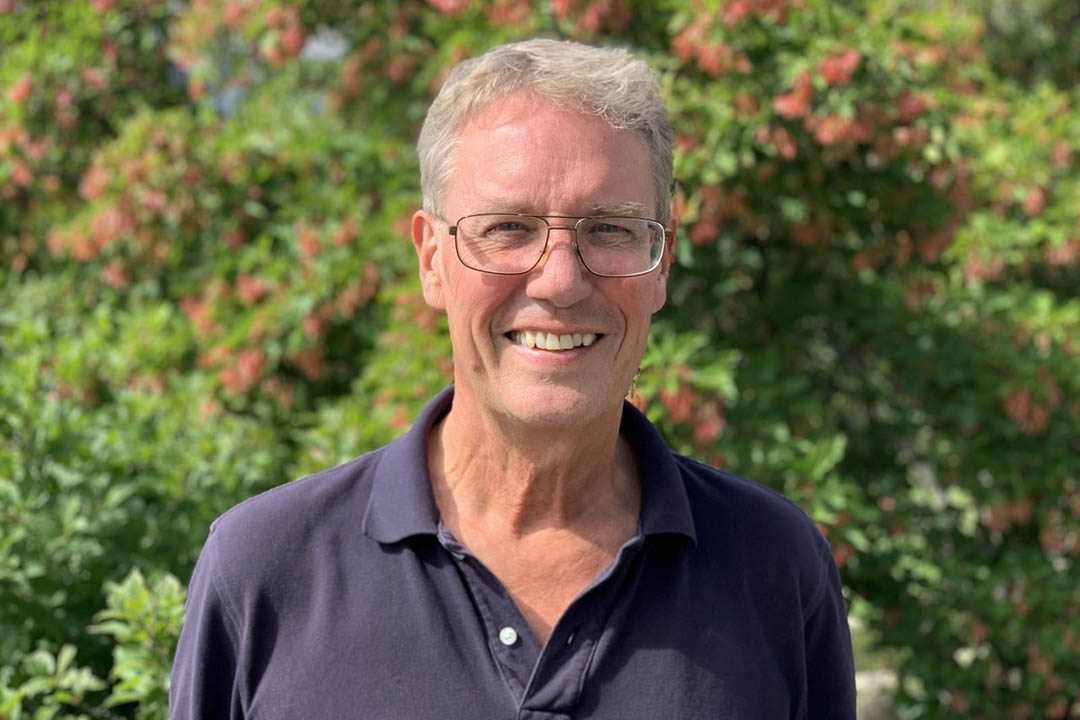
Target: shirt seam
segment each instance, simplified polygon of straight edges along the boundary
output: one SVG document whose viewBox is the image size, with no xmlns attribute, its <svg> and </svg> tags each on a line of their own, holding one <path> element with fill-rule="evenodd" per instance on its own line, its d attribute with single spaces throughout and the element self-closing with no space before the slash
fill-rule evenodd
<svg viewBox="0 0 1080 720">
<path fill-rule="evenodd" d="M 818 580 L 810 601 L 804 609 L 804 626 L 810 622 L 823 604 L 828 584 L 828 575 L 833 559 L 831 553 L 831 547 L 826 540 L 822 539 L 819 551 L 820 556 L 819 561 Z"/>
<path fill-rule="evenodd" d="M 237 607 L 233 604 L 233 600 L 227 591 L 225 579 L 220 566 L 220 560 L 217 550 L 217 532 L 214 532 L 214 542 L 210 543 L 211 561 L 211 571 L 213 575 L 211 586 L 215 593 L 221 598 L 226 609 L 230 615 L 230 619 L 234 627 L 238 628 L 242 626 L 240 621 L 241 615 Z"/>
<path fill-rule="evenodd" d="M 234 678 L 234 686 L 239 694 L 239 700 L 246 713 L 247 709 L 249 692 L 246 686 L 246 674 L 240 672 L 241 660 L 240 656 L 241 630 L 244 626 L 241 620 L 241 614 L 229 592 L 224 574 L 222 570 L 217 546 L 219 538 L 217 532 L 213 532 L 208 544 L 211 562 L 210 567 L 211 577 L 210 590 L 219 597 L 232 625 L 231 639 L 235 657 Z"/>
</svg>

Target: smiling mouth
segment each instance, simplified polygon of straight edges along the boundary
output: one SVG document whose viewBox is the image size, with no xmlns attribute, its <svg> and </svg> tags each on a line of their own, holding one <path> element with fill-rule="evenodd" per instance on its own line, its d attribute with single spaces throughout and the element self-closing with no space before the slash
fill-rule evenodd
<svg viewBox="0 0 1080 720">
<path fill-rule="evenodd" d="M 603 334 L 590 333 L 558 334 L 527 330 L 525 331 L 513 331 L 506 333 L 506 337 L 517 344 L 532 348 L 553 351 L 562 351 L 593 344 Z"/>
</svg>

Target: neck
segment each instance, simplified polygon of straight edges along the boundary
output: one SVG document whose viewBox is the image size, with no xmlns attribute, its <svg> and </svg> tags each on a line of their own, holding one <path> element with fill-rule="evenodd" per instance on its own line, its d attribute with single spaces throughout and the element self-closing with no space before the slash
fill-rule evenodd
<svg viewBox="0 0 1080 720">
<path fill-rule="evenodd" d="M 444 524 L 467 546 L 469 534 L 478 533 L 514 540 L 545 530 L 585 531 L 600 524 L 632 518 L 635 523 L 640 504 L 640 490 L 633 452 L 619 434 L 621 406 L 599 418 L 588 428 L 553 428 L 547 431 L 518 427 L 490 418 L 476 417 L 456 405 L 429 435 L 429 465 L 434 495 Z"/>
</svg>

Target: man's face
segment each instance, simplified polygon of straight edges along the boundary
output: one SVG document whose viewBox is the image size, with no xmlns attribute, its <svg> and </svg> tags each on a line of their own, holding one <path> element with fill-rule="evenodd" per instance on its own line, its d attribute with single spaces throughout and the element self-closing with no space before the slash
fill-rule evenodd
<svg viewBox="0 0 1080 720">
<path fill-rule="evenodd" d="M 419 254 L 421 278 L 427 303 L 447 312 L 454 354 L 455 406 L 505 421 L 513 419 L 534 427 L 579 426 L 604 414 L 617 413 L 644 351 L 651 315 L 665 303 L 669 253 L 659 269 L 642 276 L 627 278 L 596 278 L 585 269 L 571 246 L 572 231 L 552 229 L 547 257 L 527 275 L 503 276 L 482 273 L 462 266 L 446 226 L 469 214 L 496 212 L 575 216 L 622 214 L 655 217 L 655 199 L 646 143 L 634 132 L 613 130 L 600 118 L 560 110 L 524 92 L 497 103 L 465 126 L 454 154 L 454 170 L 446 188 L 446 224 L 421 211 L 413 219 L 413 237 Z M 528 332 L 561 335 L 596 335 L 595 342 L 565 350 L 545 350 L 521 344 L 521 336 Z M 553 226 L 573 225 L 573 220 L 551 220 Z"/>
</svg>

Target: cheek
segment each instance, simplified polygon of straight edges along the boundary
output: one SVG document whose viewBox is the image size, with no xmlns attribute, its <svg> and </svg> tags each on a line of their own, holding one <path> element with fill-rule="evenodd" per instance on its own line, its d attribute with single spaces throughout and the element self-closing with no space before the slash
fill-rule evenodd
<svg viewBox="0 0 1080 720">
<path fill-rule="evenodd" d="M 453 290 L 452 300 L 447 304 L 447 312 L 452 329 L 457 328 L 458 332 L 477 337 L 489 335 L 493 319 L 514 292 L 515 283 L 513 278 L 479 274 L 459 265 L 455 268 L 450 269 L 447 274 L 447 279 Z"/>
<path fill-rule="evenodd" d="M 652 315 L 662 305 L 666 295 L 664 281 L 648 276 L 623 280 L 617 297 L 612 298 L 616 305 L 620 307 L 629 327 L 633 328 L 648 327 Z"/>
</svg>

